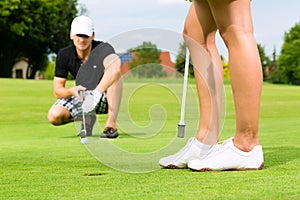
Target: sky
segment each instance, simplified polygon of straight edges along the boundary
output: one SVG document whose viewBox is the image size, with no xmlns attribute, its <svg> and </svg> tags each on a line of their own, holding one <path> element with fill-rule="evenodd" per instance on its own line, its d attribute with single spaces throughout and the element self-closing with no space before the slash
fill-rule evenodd
<svg viewBox="0 0 300 200">
<path fill-rule="evenodd" d="M 169 50 L 174 56 L 179 48 L 179 43 L 183 41 L 181 34 L 190 3 L 183 0 L 79 0 L 78 2 L 86 7 L 88 16 L 94 20 L 96 32 L 96 39 L 109 42 L 114 46 L 117 52 L 121 52 L 139 45 L 144 41 L 150 41 L 158 46 L 161 50 Z M 271 57 L 274 47 L 279 55 L 283 41 L 284 33 L 289 31 L 296 23 L 300 22 L 300 0 L 252 0 L 251 4 L 254 26 L 254 30 L 257 43 L 263 45 L 267 56 Z M 220 54 L 226 58 L 228 54 L 224 44 L 219 36 L 217 36 L 217 44 Z"/>
</svg>

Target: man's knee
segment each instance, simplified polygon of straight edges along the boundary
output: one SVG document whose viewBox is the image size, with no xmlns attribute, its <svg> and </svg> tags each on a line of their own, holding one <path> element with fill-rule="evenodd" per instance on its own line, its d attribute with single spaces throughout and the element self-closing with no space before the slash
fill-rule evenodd
<svg viewBox="0 0 300 200">
<path fill-rule="evenodd" d="M 54 109 L 50 109 L 48 112 L 48 121 L 53 125 L 58 125 L 57 118 L 58 120 L 58 117 L 53 110 Z"/>
<path fill-rule="evenodd" d="M 59 111 L 59 109 L 55 109 L 55 107 L 52 107 L 48 112 L 48 120 L 51 124 L 56 126 L 59 125 L 67 123 L 67 120 L 65 120 L 67 117 L 63 115 L 67 115 Z M 70 118 L 69 116 L 68 118 Z"/>
</svg>

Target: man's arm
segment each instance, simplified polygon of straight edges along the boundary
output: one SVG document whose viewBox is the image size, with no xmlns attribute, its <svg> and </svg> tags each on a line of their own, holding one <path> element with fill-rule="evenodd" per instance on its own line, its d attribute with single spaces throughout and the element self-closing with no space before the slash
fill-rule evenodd
<svg viewBox="0 0 300 200">
<path fill-rule="evenodd" d="M 110 54 L 104 59 L 103 63 L 105 70 L 102 78 L 100 82 L 96 87 L 99 92 L 104 92 L 116 81 L 120 79 L 121 75 L 121 62 L 119 57 L 115 54 Z"/>
<path fill-rule="evenodd" d="M 99 102 L 102 97 L 103 99 L 103 96 L 110 86 L 120 79 L 121 75 L 121 68 L 120 66 L 121 62 L 119 57 L 115 54 L 110 54 L 104 59 L 103 64 L 105 69 L 104 72 L 103 76 L 100 82 L 97 86 L 96 89 L 93 90 L 91 95 L 87 95 L 82 105 L 83 112 L 87 113 L 93 110 Z M 121 92 L 117 94 L 121 95 Z"/>
<path fill-rule="evenodd" d="M 67 88 L 65 87 L 67 79 L 58 77 L 54 77 L 54 96 L 57 98 L 69 98 L 74 95 L 74 88 Z"/>
</svg>

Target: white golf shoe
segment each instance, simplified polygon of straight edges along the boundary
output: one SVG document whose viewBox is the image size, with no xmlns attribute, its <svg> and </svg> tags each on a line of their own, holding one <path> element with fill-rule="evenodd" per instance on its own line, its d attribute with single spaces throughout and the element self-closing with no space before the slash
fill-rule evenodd
<svg viewBox="0 0 300 200">
<path fill-rule="evenodd" d="M 235 170 L 259 170 L 263 168 L 264 164 L 264 160 L 263 155 L 262 146 L 260 145 L 255 146 L 250 152 L 244 152 L 235 147 L 233 143 L 233 138 L 227 140 L 221 145 L 219 145 L 215 151 L 203 159 L 195 159 L 188 162 L 188 167 L 193 170 L 202 172 L 209 171 L 214 171 Z"/>
<path fill-rule="evenodd" d="M 195 143 L 196 138 L 190 138 L 186 145 L 178 152 L 174 154 L 167 157 L 161 158 L 159 161 L 160 166 L 164 167 L 162 168 L 175 169 L 182 169 L 187 168 L 187 163 L 192 160 L 196 159 L 200 159 L 203 158 L 210 153 L 215 145 L 208 150 L 204 151 L 201 150 Z"/>
</svg>

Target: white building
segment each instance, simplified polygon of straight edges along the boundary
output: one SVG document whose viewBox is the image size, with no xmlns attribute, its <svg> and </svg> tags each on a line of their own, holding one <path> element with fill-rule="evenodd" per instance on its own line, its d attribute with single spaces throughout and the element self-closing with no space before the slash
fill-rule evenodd
<svg viewBox="0 0 300 200">
<path fill-rule="evenodd" d="M 28 58 L 23 57 L 18 60 L 20 61 L 17 61 L 14 65 L 12 69 L 12 77 L 15 78 L 21 78 L 26 79 L 31 73 L 31 66 L 29 66 L 29 62 Z"/>
</svg>

